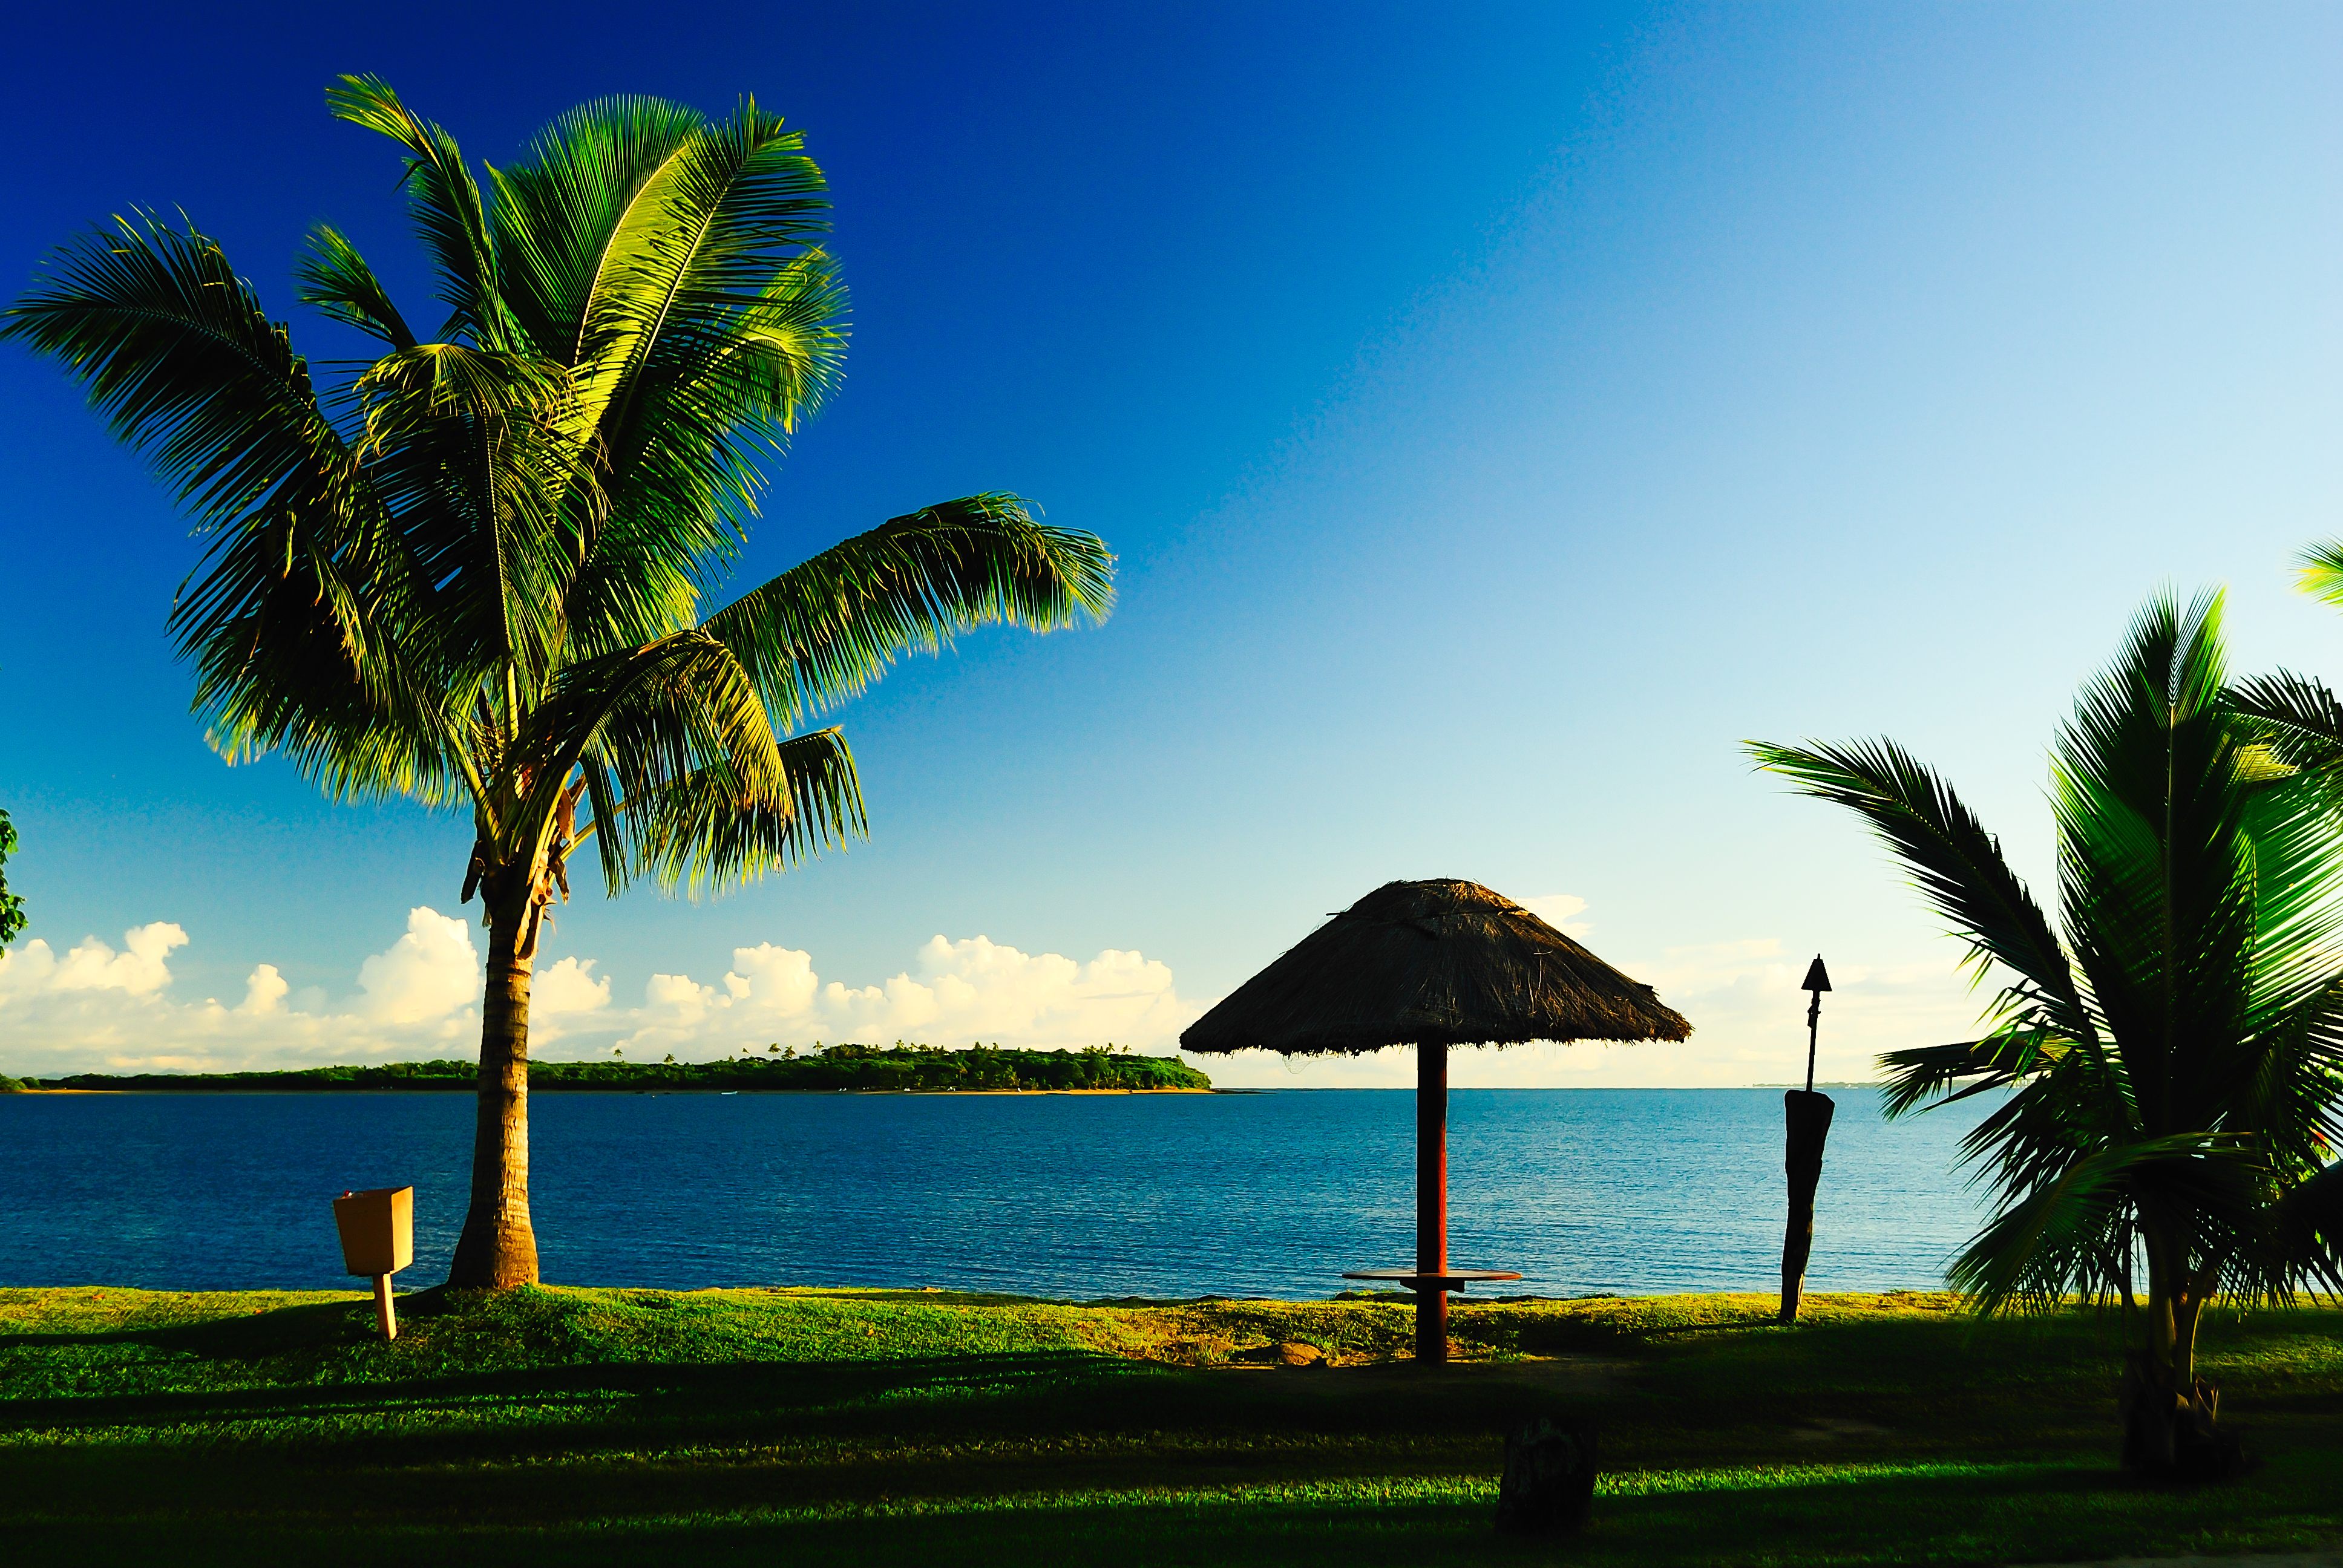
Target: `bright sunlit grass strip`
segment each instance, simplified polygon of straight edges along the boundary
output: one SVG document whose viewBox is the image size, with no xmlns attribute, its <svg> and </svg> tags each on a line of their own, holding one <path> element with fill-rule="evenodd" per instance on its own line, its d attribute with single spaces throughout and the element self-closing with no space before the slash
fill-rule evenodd
<svg viewBox="0 0 2343 1568">
<path fill-rule="evenodd" d="M 1452 1505 L 1493 1506 L 1499 1488 L 1494 1475 L 1371 1476 L 1203 1486 L 1151 1486 L 838 1501 L 789 1508 L 752 1510 L 738 1517 L 779 1523 L 974 1514 L 1035 1513 L 1141 1509 L 1181 1510 Z M 1679 1496 L 1755 1491 L 1777 1491 L 1885 1482 L 1968 1482 L 2013 1479 L 2093 1469 L 2081 1464 L 1924 1462 L 1912 1464 L 1772 1465 L 1627 1473 L 1597 1477 L 1598 1497 Z"/>
<path fill-rule="evenodd" d="M 778 1522 L 970 1514 L 1091 1512 L 1115 1509 L 1245 1509 L 1284 1505 L 1308 1507 L 1493 1503 L 1497 1488 L 1495 1478 L 1461 1477 L 1377 1477 L 1204 1487 L 1151 1487 L 833 1503 L 753 1514 Z"/>
<path fill-rule="evenodd" d="M 1638 1471 L 1598 1475 L 1596 1491 L 1598 1496 L 1628 1497 L 1730 1492 L 1774 1491 L 1894 1481 L 1970 1481 L 2032 1475 L 2092 1467 L 2068 1463 L 1929 1462 L 1910 1463 L 1758 1465 L 1662 1471 Z"/>
</svg>

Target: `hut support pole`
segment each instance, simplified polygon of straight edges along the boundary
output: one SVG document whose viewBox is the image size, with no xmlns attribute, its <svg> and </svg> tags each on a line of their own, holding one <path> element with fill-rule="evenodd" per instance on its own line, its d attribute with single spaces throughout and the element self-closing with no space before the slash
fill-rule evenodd
<svg viewBox="0 0 2343 1568">
<path fill-rule="evenodd" d="M 1447 1081 L 1445 1045 L 1418 1045 L 1417 1126 L 1417 1273 L 1442 1276 L 1447 1273 L 1447 1170 L 1445 1146 Z M 1435 1284 L 1418 1283 L 1416 1305 L 1416 1360 L 1421 1363 L 1442 1363 L 1447 1359 L 1447 1303 L 1445 1288 Z"/>
</svg>

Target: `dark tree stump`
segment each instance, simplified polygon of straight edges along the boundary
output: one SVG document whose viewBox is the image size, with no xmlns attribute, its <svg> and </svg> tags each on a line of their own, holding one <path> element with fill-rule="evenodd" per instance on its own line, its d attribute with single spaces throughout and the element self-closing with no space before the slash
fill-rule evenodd
<svg viewBox="0 0 2343 1568">
<path fill-rule="evenodd" d="M 2218 1387 L 2197 1379 L 2185 1392 L 2171 1386 L 2141 1352 L 2129 1352 L 2117 1394 L 2124 1435 L 2122 1465 L 2146 1479 L 2181 1482 L 2217 1481 L 2238 1475 L 2247 1468 L 2246 1455 L 2235 1434 L 2217 1426 Z"/>
<path fill-rule="evenodd" d="M 1499 1531 L 1525 1534 L 1554 1534 L 1582 1528 L 1588 1518 L 1597 1468 L 1596 1428 L 1592 1421 L 1561 1422 L 1538 1416 L 1507 1436 L 1496 1520 Z"/>
</svg>

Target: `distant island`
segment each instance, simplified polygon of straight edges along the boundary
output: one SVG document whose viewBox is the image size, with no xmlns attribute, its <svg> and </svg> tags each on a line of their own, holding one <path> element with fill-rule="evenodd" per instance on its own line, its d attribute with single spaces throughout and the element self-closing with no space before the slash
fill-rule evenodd
<svg viewBox="0 0 2343 1568">
<path fill-rule="evenodd" d="M 530 1061 L 531 1091 L 659 1092 L 1121 1091 L 1210 1091 L 1209 1076 L 1178 1059 L 1129 1054 L 1101 1047 L 1048 1051 L 980 1046 L 962 1050 L 899 1043 L 886 1048 L 847 1042 L 808 1055 L 771 1052 L 699 1062 Z M 20 1081 L 23 1090 L 149 1092 L 465 1091 L 478 1088 L 478 1064 L 460 1060 L 208 1074 L 148 1073 L 120 1075 L 88 1073 Z M 0 1091 L 13 1083 L 0 1077 Z"/>
</svg>

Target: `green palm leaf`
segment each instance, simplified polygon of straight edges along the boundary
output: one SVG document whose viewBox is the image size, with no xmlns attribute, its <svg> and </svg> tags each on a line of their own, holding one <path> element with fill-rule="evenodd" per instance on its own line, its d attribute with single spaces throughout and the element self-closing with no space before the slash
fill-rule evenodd
<svg viewBox="0 0 2343 1568">
<path fill-rule="evenodd" d="M 387 136 L 409 149 L 406 181 L 419 236 L 437 265 L 440 297 L 452 312 L 438 337 L 468 338 L 488 347 L 509 349 L 518 347 L 518 333 L 502 302 L 497 262 L 480 193 L 453 138 L 439 126 L 414 116 L 380 77 L 365 75 L 341 76 L 327 94 L 328 110 L 336 117 Z"/>
<path fill-rule="evenodd" d="M 1108 614 L 1112 605 L 1111 557 L 1093 536 L 1049 528 L 1033 520 L 1026 503 L 1012 496 L 990 493 L 943 503 L 894 519 L 814 557 L 708 618 L 707 630 L 738 655 L 785 728 L 860 693 L 903 651 L 940 651 L 960 631 L 1003 621 L 1045 631 Z"/>
<path fill-rule="evenodd" d="M 216 242 L 191 226 L 181 232 L 143 213 L 67 243 L 51 256 L 39 281 L 9 309 L 0 335 L 55 359 L 78 379 L 118 440 L 146 452 L 157 475 L 203 527 L 220 528 L 241 523 L 276 498 L 289 508 L 342 476 L 351 457 L 347 444 L 318 407 L 306 361 L 293 352 L 285 325 L 268 319 L 249 283 L 235 274 Z"/>
<path fill-rule="evenodd" d="M 311 232 L 311 254 L 296 264 L 298 298 L 329 317 L 361 329 L 397 350 L 412 350 L 418 341 L 365 260 L 337 230 L 321 224 Z"/>
<path fill-rule="evenodd" d="M 705 121 L 689 107 L 644 97 L 613 97 L 589 103 L 558 116 L 532 144 L 521 166 L 490 176 L 497 200 L 491 222 L 509 307 L 533 344 L 573 367 L 583 360 L 579 341 L 597 279 L 610 259 L 613 238 L 657 172 L 697 138 Z"/>
<path fill-rule="evenodd" d="M 752 880 L 769 869 L 779 869 L 868 831 L 858 776 L 841 731 L 827 729 L 792 738 L 776 749 L 787 791 L 769 796 L 753 794 L 731 768 L 718 763 L 661 788 L 644 803 L 635 849 L 637 866 L 664 885 L 694 893 Z"/>
<path fill-rule="evenodd" d="M 1855 809 L 1911 872 L 1920 891 L 1969 944 L 1967 966 L 1980 980 L 1997 963 L 2019 977 L 1996 1006 L 2004 1018 L 2035 1020 L 2077 1044 L 2096 1040 L 2097 1026 L 2045 915 L 2003 859 L 1998 843 L 1946 783 L 1891 740 L 1885 739 L 1838 746 L 1786 747 L 1752 741 L 1747 748 L 1762 768 L 1797 779 L 1802 791 Z"/>
</svg>

